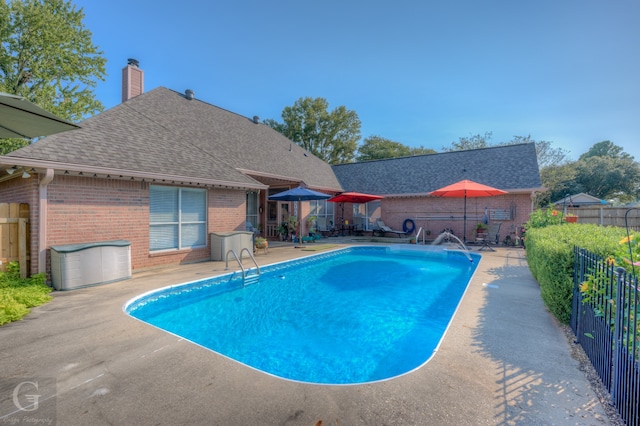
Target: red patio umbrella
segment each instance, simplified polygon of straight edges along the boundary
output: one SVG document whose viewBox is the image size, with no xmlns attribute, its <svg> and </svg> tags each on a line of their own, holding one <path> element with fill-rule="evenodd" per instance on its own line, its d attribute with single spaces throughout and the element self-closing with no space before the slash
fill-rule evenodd
<svg viewBox="0 0 640 426">
<path fill-rule="evenodd" d="M 344 192 L 331 198 L 327 201 L 334 202 L 340 202 L 361 203 L 365 203 L 371 201 L 382 199 L 383 197 L 381 196 L 369 194 L 354 192 Z"/>
<path fill-rule="evenodd" d="M 502 190 L 485 185 L 469 180 L 463 180 L 431 192 L 428 194 L 433 196 L 448 197 L 453 197 L 464 198 L 463 234 L 463 239 L 466 243 L 466 203 L 467 197 L 487 197 L 507 194 L 507 192 Z"/>
<path fill-rule="evenodd" d="M 330 202 L 342 203 L 342 220 L 344 221 L 344 202 L 357 203 L 366 203 L 372 201 L 379 200 L 385 197 L 381 196 L 356 192 L 344 192 L 326 200 Z"/>
</svg>

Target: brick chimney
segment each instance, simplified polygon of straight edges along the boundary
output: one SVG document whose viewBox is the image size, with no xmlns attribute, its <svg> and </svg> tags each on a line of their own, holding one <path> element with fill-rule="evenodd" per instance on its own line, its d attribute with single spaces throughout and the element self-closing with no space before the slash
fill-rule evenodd
<svg viewBox="0 0 640 426">
<path fill-rule="evenodd" d="M 123 68 L 122 73 L 122 103 L 141 94 L 144 92 L 144 72 L 138 67 L 139 63 L 138 60 L 130 58 L 126 67 Z"/>
</svg>

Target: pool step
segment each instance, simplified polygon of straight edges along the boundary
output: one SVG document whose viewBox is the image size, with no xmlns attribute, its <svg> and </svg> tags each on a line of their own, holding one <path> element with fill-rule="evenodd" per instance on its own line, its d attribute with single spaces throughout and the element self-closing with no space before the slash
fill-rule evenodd
<svg viewBox="0 0 640 426">
<path fill-rule="evenodd" d="M 259 282 L 259 274 L 252 274 L 254 275 L 249 275 L 245 276 L 244 281 L 244 286 L 254 284 Z"/>
</svg>

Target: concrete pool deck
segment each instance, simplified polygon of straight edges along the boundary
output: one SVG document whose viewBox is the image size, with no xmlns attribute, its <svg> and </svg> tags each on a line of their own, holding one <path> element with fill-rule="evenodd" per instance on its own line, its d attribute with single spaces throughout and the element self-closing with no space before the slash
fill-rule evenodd
<svg viewBox="0 0 640 426">
<path fill-rule="evenodd" d="M 351 425 L 553 425 L 608 425 L 607 415 L 578 364 L 562 330 L 542 304 L 537 283 L 530 274 L 522 248 L 499 248 L 494 252 L 482 252 L 482 260 L 435 356 L 418 370 L 385 382 L 347 386 L 326 386 L 292 382 L 269 376 L 127 316 L 121 308 L 130 299 L 149 290 L 224 273 L 225 262 L 207 262 L 139 272 L 131 279 L 102 286 L 54 293 L 54 300 L 33 310 L 23 321 L 0 326 L 0 424 L 11 422 L 12 416 L 2 418 L 15 407 L 11 393 L 20 382 L 41 380 L 39 409 L 27 413 L 34 419 L 54 418 L 60 425 L 155 424 L 264 425 Z M 314 254 L 286 245 L 255 255 L 261 265 Z"/>
</svg>

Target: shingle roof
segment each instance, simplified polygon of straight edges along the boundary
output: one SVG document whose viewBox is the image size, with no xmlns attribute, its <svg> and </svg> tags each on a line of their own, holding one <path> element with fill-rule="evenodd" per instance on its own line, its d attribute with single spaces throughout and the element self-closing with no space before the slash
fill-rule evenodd
<svg viewBox="0 0 640 426">
<path fill-rule="evenodd" d="M 576 194 L 570 195 L 552 203 L 555 205 L 577 206 L 582 205 L 595 205 L 606 204 L 606 201 L 585 193 L 580 193 Z"/>
<path fill-rule="evenodd" d="M 499 146 L 487 148 L 399 158 L 338 165 L 332 167 L 345 191 L 352 191 L 383 195 L 424 194 L 464 179 L 467 179 L 507 191 L 540 188 L 541 182 L 534 143 Z"/>
<path fill-rule="evenodd" d="M 7 156 L 152 173 L 166 173 L 198 179 L 216 179 L 243 184 L 256 183 L 253 179 L 237 170 L 241 169 L 303 182 L 311 187 L 340 190 L 340 185 L 329 165 L 311 154 L 268 126 L 196 99 L 190 100 L 180 93 L 161 87 L 143 94 L 80 123 L 81 129 L 50 136 L 12 153 Z"/>
</svg>

